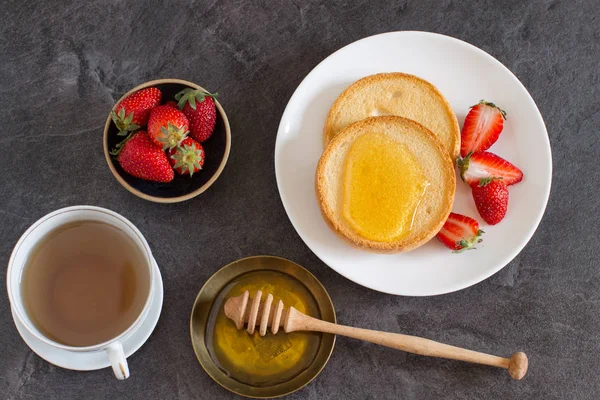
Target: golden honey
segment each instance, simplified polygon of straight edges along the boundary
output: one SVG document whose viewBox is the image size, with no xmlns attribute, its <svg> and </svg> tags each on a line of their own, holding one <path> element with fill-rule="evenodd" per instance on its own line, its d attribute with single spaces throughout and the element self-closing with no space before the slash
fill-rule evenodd
<svg viewBox="0 0 600 400">
<path fill-rule="evenodd" d="M 348 153 L 345 163 L 342 204 L 343 216 L 355 231 L 367 239 L 383 242 L 389 242 L 405 238 L 411 231 L 416 211 L 429 184 L 418 161 L 405 144 L 399 142 L 382 133 L 369 132 L 362 135 L 354 141 Z"/>
<path fill-rule="evenodd" d="M 227 298 L 237 296 L 248 290 L 251 294 L 261 289 L 265 295 L 271 293 L 274 297 L 274 302 L 281 300 L 287 306 L 292 306 L 305 314 L 320 318 L 319 310 L 315 299 L 303 284 L 291 276 L 275 271 L 262 270 L 249 272 L 237 277 L 224 288 L 216 298 L 209 317 L 206 330 L 206 347 L 218 367 L 230 377 L 242 383 L 258 387 L 269 386 L 288 381 L 308 368 L 315 358 L 321 342 L 321 334 L 309 332 L 294 332 L 287 334 L 281 331 L 274 335 L 270 333 L 262 337 L 256 331 L 250 336 L 245 329 L 238 330 L 233 322 L 224 315 L 223 304 Z"/>
</svg>

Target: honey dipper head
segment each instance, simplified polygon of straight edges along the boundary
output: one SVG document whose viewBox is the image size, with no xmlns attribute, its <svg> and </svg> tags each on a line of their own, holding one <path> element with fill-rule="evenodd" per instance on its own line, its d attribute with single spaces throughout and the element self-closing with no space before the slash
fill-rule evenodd
<svg viewBox="0 0 600 400">
<path fill-rule="evenodd" d="M 270 325 L 273 334 L 277 333 L 281 325 L 286 321 L 289 314 L 289 309 L 284 314 L 284 305 L 280 299 L 276 304 L 273 304 L 273 296 L 269 293 L 262 302 L 263 295 L 262 291 L 258 290 L 251 300 L 248 290 L 239 296 L 230 298 L 225 302 L 224 309 L 225 315 L 236 324 L 237 329 L 242 329 L 247 322 L 247 330 L 249 334 L 253 334 L 257 325 L 259 326 L 259 334 L 263 337 Z"/>
<path fill-rule="evenodd" d="M 237 329 L 243 328 L 244 324 L 244 315 L 247 305 L 249 297 L 249 292 L 245 291 L 242 295 L 230 298 L 225 302 L 224 309 L 225 315 L 235 323 Z"/>
</svg>

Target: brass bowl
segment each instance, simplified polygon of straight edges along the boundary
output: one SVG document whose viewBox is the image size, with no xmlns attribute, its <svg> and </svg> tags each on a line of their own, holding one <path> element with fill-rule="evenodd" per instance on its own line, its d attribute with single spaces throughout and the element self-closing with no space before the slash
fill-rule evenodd
<svg viewBox="0 0 600 400">
<path fill-rule="evenodd" d="M 124 138 L 117 136 L 117 129 L 113 123 L 109 114 L 106 120 L 103 137 L 103 145 L 104 153 L 109 169 L 118 182 L 127 190 L 140 198 L 157 203 L 176 203 L 191 199 L 207 190 L 217 179 L 224 168 L 229 156 L 231 144 L 231 133 L 228 118 L 220 103 L 215 98 L 215 103 L 217 111 L 217 119 L 214 133 L 211 138 L 202 144 L 206 152 L 206 160 L 203 169 L 191 177 L 175 174 L 175 178 L 172 182 L 166 183 L 150 182 L 131 176 L 124 171 L 116 160 L 112 158 L 109 151 Z M 173 100 L 173 96 L 183 89 L 188 88 L 207 90 L 196 84 L 188 81 L 177 79 L 159 79 L 144 83 L 132 89 L 123 95 L 115 104 L 112 109 L 127 96 L 136 91 L 150 87 L 158 87 L 163 93 L 162 104 L 169 100 Z"/>
<path fill-rule="evenodd" d="M 312 381 L 321 371 L 329 359 L 335 345 L 335 335 L 327 334 L 322 334 L 319 347 L 313 360 L 309 367 L 289 380 L 269 386 L 254 386 L 240 382 L 230 377 L 220 368 L 212 357 L 206 343 L 207 339 L 213 332 L 207 333 L 208 320 L 213 306 L 222 307 L 222 304 L 215 304 L 215 300 L 224 289 L 231 287 L 230 282 L 244 274 L 257 271 L 274 271 L 288 275 L 302 283 L 308 290 L 315 300 L 322 320 L 336 323 L 336 318 L 333 304 L 327 292 L 320 282 L 308 271 L 299 265 L 283 258 L 271 256 L 256 256 L 238 260 L 225 266 L 215 273 L 205 284 L 200 291 L 194 303 L 191 314 L 190 327 L 191 339 L 194 351 L 200 364 L 212 379 L 226 389 L 243 396 L 255 398 L 272 398 L 289 394 L 302 388 Z"/>
</svg>

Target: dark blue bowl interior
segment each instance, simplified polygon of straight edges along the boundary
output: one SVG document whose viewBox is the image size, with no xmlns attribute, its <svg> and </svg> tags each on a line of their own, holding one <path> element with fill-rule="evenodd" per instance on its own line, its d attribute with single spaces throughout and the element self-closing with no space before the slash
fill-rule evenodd
<svg viewBox="0 0 600 400">
<path fill-rule="evenodd" d="M 204 185 L 216 172 L 225 154 L 226 144 L 226 133 L 225 124 L 217 108 L 217 116 L 215 130 L 212 136 L 206 142 L 202 143 L 205 151 L 205 162 L 202 170 L 191 177 L 188 175 L 180 175 L 176 173 L 173 181 L 168 183 L 151 182 L 134 177 L 125 172 L 115 158 L 111 156 L 111 161 L 118 174 L 130 185 L 134 188 L 147 195 L 162 198 L 172 198 L 186 195 L 195 191 Z M 155 84 L 154 86 L 161 90 L 163 94 L 161 103 L 163 104 L 170 100 L 174 100 L 174 95 L 189 86 L 176 83 Z M 107 149 L 112 150 L 117 144 L 124 139 L 117 135 L 118 130 L 111 121 L 107 134 Z"/>
</svg>

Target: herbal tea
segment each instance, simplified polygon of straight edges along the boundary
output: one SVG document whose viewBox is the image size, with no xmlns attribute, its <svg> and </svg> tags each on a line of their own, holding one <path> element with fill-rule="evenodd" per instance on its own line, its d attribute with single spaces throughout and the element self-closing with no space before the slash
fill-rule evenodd
<svg viewBox="0 0 600 400">
<path fill-rule="evenodd" d="M 64 225 L 50 232 L 33 250 L 26 263 L 21 282 L 22 299 L 27 314 L 39 331 L 48 338 L 65 345 L 82 347 L 98 344 L 114 338 L 127 329 L 137 318 L 144 307 L 150 289 L 150 276 L 145 255 L 132 239 L 119 229 L 105 223 L 94 221 L 79 221 Z"/>
</svg>

